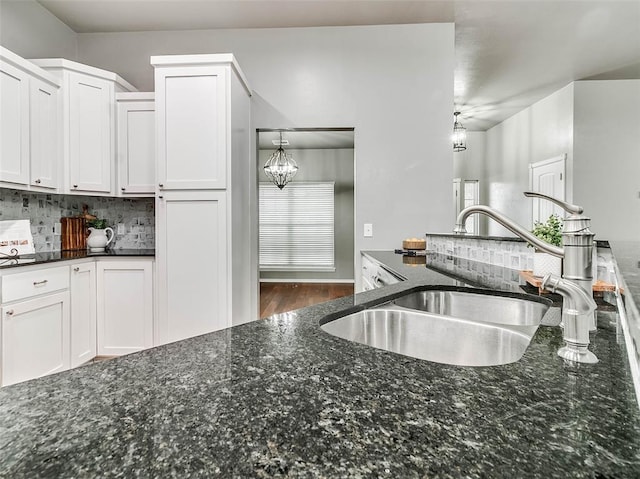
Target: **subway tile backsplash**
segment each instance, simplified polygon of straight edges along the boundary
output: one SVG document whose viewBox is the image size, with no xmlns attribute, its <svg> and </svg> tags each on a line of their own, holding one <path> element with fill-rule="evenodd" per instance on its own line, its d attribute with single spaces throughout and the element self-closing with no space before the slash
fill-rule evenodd
<svg viewBox="0 0 640 479">
<path fill-rule="evenodd" d="M 82 214 L 83 205 L 88 205 L 88 212 L 100 218 L 107 219 L 108 225 L 113 228 L 116 235 L 110 247 L 116 249 L 155 248 L 155 227 L 154 198 L 122 198 L 48 194 L 0 188 L 0 220 L 30 219 L 33 238 L 36 252 L 60 251 L 61 239 L 60 234 L 54 234 L 54 227 L 61 217 L 76 216 Z M 124 224 L 125 234 L 117 234 L 117 224 Z"/>
</svg>

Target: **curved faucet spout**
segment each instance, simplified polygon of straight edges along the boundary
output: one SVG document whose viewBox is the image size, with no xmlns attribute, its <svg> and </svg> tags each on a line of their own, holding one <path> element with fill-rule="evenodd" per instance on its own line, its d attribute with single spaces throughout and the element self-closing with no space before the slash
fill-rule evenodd
<svg viewBox="0 0 640 479">
<path fill-rule="evenodd" d="M 467 218 L 473 214 L 480 213 L 488 216 L 536 248 L 552 255 L 562 258 L 564 257 L 564 249 L 542 241 L 527 230 L 509 218 L 497 211 L 489 207 L 482 205 L 472 205 L 462 210 L 458 216 L 454 230 L 455 233 L 463 234 L 466 233 L 465 224 Z"/>
<path fill-rule="evenodd" d="M 561 294 L 568 304 L 564 309 L 568 314 L 577 315 L 582 315 L 592 313 L 598 307 L 593 298 L 583 289 L 579 286 L 567 280 L 558 277 L 552 274 L 547 274 L 542 281 L 542 288 Z"/>
</svg>

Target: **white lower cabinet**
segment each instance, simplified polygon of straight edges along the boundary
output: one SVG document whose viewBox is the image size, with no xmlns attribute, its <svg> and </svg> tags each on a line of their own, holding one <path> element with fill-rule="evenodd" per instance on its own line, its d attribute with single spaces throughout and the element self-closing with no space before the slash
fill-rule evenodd
<svg viewBox="0 0 640 479">
<path fill-rule="evenodd" d="M 0 366 L 0 385 L 5 386 L 73 368 L 88 362 L 98 356 L 117 356 L 153 347 L 154 313 L 154 260 L 150 258 L 125 258 L 105 260 L 98 258 L 94 260 L 77 261 L 65 266 L 24 267 L 0 272 L 1 317 Z"/>
<path fill-rule="evenodd" d="M 126 260 L 124 261 L 98 261 L 97 266 L 97 355 L 102 356 L 113 356 L 126 354 L 142 350 L 153 346 L 153 264 L 151 260 Z"/>
<path fill-rule="evenodd" d="M 96 267 L 94 261 L 86 263 L 78 264 L 71 266 L 70 288 L 71 310 L 70 349 L 70 367 L 74 368 L 93 359 L 96 355 L 97 340 L 96 335 Z"/>
<path fill-rule="evenodd" d="M 231 326 L 227 298 L 230 280 L 227 276 L 228 249 L 227 244 L 227 194 L 223 191 L 182 192 L 166 191 L 157 197 L 156 220 L 158 301 L 157 344 L 172 342 L 222 329 Z M 198 245 L 206 245 L 206 253 L 201 249 Z"/>
<path fill-rule="evenodd" d="M 69 354 L 70 323 L 69 290 L 14 303 L 2 307 L 2 385 L 4 386 L 69 369 L 70 365 Z"/>
</svg>

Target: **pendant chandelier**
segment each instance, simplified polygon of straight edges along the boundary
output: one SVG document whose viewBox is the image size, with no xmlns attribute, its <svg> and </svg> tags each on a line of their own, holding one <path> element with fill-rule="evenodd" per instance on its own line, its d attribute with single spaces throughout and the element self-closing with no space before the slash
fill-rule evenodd
<svg viewBox="0 0 640 479">
<path fill-rule="evenodd" d="M 461 113 L 456 111 L 454 114 L 454 122 L 452 139 L 453 143 L 453 148 L 454 152 L 458 152 L 466 150 L 466 130 L 458 120 L 458 116 Z"/>
<path fill-rule="evenodd" d="M 264 166 L 264 171 L 266 175 L 279 189 L 283 189 L 285 185 L 289 183 L 297 173 L 298 167 L 296 163 L 291 156 L 286 153 L 282 147 L 282 133 L 280 130 L 280 139 L 279 146 L 267 161 Z"/>
</svg>

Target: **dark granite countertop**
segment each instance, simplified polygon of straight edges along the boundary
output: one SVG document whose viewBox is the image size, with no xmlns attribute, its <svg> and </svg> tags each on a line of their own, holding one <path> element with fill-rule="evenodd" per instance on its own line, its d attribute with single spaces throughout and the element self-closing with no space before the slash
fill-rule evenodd
<svg viewBox="0 0 640 479">
<path fill-rule="evenodd" d="M 90 252 L 86 250 L 61 251 L 45 252 L 28 255 L 22 255 L 17 258 L 12 258 L 0 257 L 0 269 L 40 264 L 44 264 L 64 261 L 98 257 L 155 257 L 155 249 L 106 249 L 105 251 L 99 252 Z"/>
<path fill-rule="evenodd" d="M 592 349 L 601 360 L 597 365 L 566 365 L 555 353 L 562 342 L 560 327 L 540 327 L 520 362 L 494 367 L 456 367 L 414 359 L 336 338 L 320 330 L 318 323 L 325 315 L 346 313 L 377 304 L 402 291 L 422 285 L 487 284 L 496 290 L 514 288 L 511 271 L 467 261 L 455 264 L 445 258 L 433 258 L 430 267 L 405 267 L 408 281 L 126 356 L 0 389 L 0 477 L 316 477 L 567 478 L 636 478 L 640 476 L 640 418 L 624 343 L 620 338 L 615 307 L 602 307 L 598 313 L 598 330 L 592 335 Z M 392 253 L 370 252 L 383 261 Z"/>
</svg>

